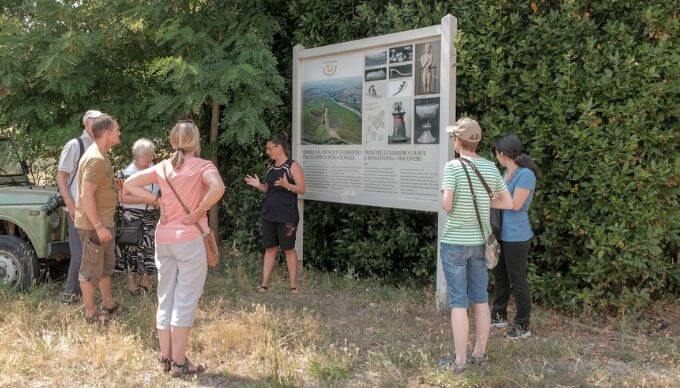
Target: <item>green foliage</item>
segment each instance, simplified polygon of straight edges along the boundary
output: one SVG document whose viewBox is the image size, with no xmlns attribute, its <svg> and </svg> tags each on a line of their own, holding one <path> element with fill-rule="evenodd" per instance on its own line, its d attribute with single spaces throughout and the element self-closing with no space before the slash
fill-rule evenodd
<svg viewBox="0 0 680 388">
<path fill-rule="evenodd" d="M 438 1 L 364 2 L 354 8 L 354 2 L 325 2 L 313 0 L 296 0 L 290 5 L 295 27 L 293 35 L 300 44 L 311 47 L 437 24 L 442 16 L 449 12 L 458 18 L 457 116 L 469 115 L 480 120 L 485 132 L 481 153 L 491 158 L 490 140 L 506 132 L 516 132 L 544 171 L 530 215 L 538 237 L 531 258 L 531 278 L 536 298 L 555 306 L 617 307 L 620 311 L 641 308 L 649 299 L 680 291 L 678 186 L 680 166 L 678 115 L 680 59 L 677 43 L 680 22 L 671 3 L 659 1 L 532 2 L 488 1 Z M 321 267 L 354 268 L 363 273 L 382 273 L 422 267 L 403 267 L 397 254 L 423 264 L 435 262 L 433 230 L 422 231 L 416 225 L 435 225 L 432 219 L 419 213 L 315 203 L 307 205 L 305 227 L 322 233 L 307 234 L 306 259 Z"/>
<path fill-rule="evenodd" d="M 56 154 L 66 139 L 75 135 L 81 113 L 94 106 L 119 116 L 127 143 L 139 137 L 165 138 L 163 131 L 179 116 L 194 115 L 207 130 L 212 100 L 222 105 L 219 161 L 229 193 L 223 198 L 223 231 L 239 249 L 259 250 L 259 212 L 262 194 L 242 183 L 246 173 L 263 174 L 267 161 L 263 145 L 270 131 L 290 131 L 290 99 L 291 47 L 297 43 L 313 47 L 437 24 L 447 12 L 458 18 L 457 57 L 457 114 L 478 118 L 485 131 L 480 153 L 491 159 L 491 139 L 510 131 L 518 134 L 543 171 L 530 216 L 538 238 L 530 260 L 530 278 L 536 298 L 549 305 L 568 307 L 639 309 L 649 300 L 680 291 L 680 211 L 678 206 L 680 53 L 677 43 L 680 24 L 673 2 L 653 1 L 463 1 L 382 0 L 352 1 L 293 0 L 289 2 L 108 0 L 95 2 L 7 0 L 0 5 L 0 127 L 12 126 L 27 154 L 43 157 Z M 313 266 L 355 274 L 395 278 L 413 277 L 429 283 L 433 279 L 436 250 L 436 216 L 428 213 L 342 205 L 307 201 L 305 208 L 305 261 Z"/>
<path fill-rule="evenodd" d="M 156 1 L 106 0 L 95 2 L 50 2 L 16 1 L 2 8 L 0 27 L 0 128 L 13 127 L 24 144 L 33 144 L 30 139 L 50 139 L 36 148 L 24 150 L 33 158 L 57 155 L 66 140 L 77 135 L 81 115 L 85 110 L 96 107 L 117 117 L 121 125 L 124 143 L 113 155 L 125 160 L 129 158 L 129 145 L 142 135 L 163 142 L 168 128 L 179 118 L 190 116 L 200 119 L 208 105 L 216 102 L 223 107 L 220 139 L 224 142 L 234 139 L 241 144 L 250 142 L 257 136 L 266 136 L 270 133 L 263 114 L 281 104 L 280 93 L 285 83 L 276 70 L 277 62 L 270 48 L 273 36 L 279 28 L 274 18 L 263 12 L 259 5 L 241 1 Z M 208 125 L 200 127 L 207 132 Z"/>
</svg>

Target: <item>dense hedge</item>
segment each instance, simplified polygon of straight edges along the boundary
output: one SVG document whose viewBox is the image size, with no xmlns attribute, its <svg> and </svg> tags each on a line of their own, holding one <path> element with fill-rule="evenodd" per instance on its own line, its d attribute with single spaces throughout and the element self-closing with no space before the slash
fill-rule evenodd
<svg viewBox="0 0 680 388">
<path fill-rule="evenodd" d="M 279 18 L 291 45 L 317 46 L 436 24 L 446 12 L 458 17 L 457 114 L 476 117 L 486 130 L 481 152 L 490 158 L 490 139 L 507 132 L 517 132 L 543 171 L 530 217 L 539 238 L 529 261 L 535 298 L 554 306 L 634 309 L 666 293 L 678 294 L 680 288 L 678 184 L 680 170 L 678 116 L 680 57 L 677 44 L 679 21 L 672 2 L 658 1 L 470 1 L 426 2 L 414 0 L 399 2 L 373 1 L 358 3 L 351 1 L 294 0 Z M 384 276 L 409 274 L 431 282 L 435 259 L 435 216 L 423 213 L 309 202 L 306 206 L 305 259 L 310 266 Z M 257 240 L 256 211 L 259 199 L 250 192 L 227 211 L 231 231 L 254 247 Z M 280 53 L 282 70 L 289 71 L 290 51 Z M 264 166 L 261 143 L 259 156 L 244 156 L 254 163 Z M 285 116 L 274 127 L 288 129 Z M 242 155 L 228 157 L 236 161 Z"/>
</svg>

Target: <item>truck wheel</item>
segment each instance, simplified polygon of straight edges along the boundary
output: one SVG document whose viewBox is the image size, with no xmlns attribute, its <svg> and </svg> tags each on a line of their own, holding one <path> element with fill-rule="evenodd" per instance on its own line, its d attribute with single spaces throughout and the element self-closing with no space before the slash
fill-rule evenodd
<svg viewBox="0 0 680 388">
<path fill-rule="evenodd" d="M 39 273 L 39 265 L 34 251 L 30 244 L 26 241 L 14 236 L 4 235 L 0 235 L 0 283 L 11 288 L 15 288 L 20 291 L 27 291 L 33 284 L 37 278 Z"/>
</svg>

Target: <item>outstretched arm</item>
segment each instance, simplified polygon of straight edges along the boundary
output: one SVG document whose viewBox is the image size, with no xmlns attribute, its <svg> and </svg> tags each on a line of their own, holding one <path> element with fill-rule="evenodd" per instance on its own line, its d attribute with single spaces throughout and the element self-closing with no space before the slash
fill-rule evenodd
<svg viewBox="0 0 680 388">
<path fill-rule="evenodd" d="M 247 184 L 253 187 L 254 187 L 260 191 L 266 193 L 268 189 L 268 185 L 266 183 L 262 183 L 259 178 L 256 174 L 252 175 L 247 175 L 244 180 Z"/>
<path fill-rule="evenodd" d="M 153 183 L 157 183 L 157 178 L 154 165 L 152 167 L 139 171 L 126 179 L 123 185 L 123 191 L 131 194 L 137 199 L 143 201 L 146 203 L 153 204 L 157 199 L 156 195 L 146 190 L 145 186 L 149 185 Z"/>
</svg>

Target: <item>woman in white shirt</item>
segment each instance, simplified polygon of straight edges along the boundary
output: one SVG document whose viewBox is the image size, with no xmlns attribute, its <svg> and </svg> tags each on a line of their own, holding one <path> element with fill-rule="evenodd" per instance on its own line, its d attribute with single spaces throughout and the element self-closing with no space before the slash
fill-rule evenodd
<svg viewBox="0 0 680 388">
<path fill-rule="evenodd" d="M 159 209 L 153 204 L 124 190 L 119 187 L 120 193 L 118 213 L 119 220 L 131 221 L 142 220 L 143 226 L 143 237 L 141 245 L 124 245 L 117 241 L 115 250 L 116 256 L 116 270 L 128 272 L 128 290 L 134 295 L 148 291 L 151 285 L 151 277 L 156 274 L 156 267 L 154 261 L 154 238 L 155 230 L 159 217 Z M 139 171 L 152 167 L 155 154 L 155 146 L 150 140 L 142 138 L 136 141 L 132 147 L 133 161 L 124 169 L 118 173 L 119 182 Z M 146 186 L 147 191 L 157 195 L 159 191 L 159 187 L 156 183 Z"/>
</svg>

